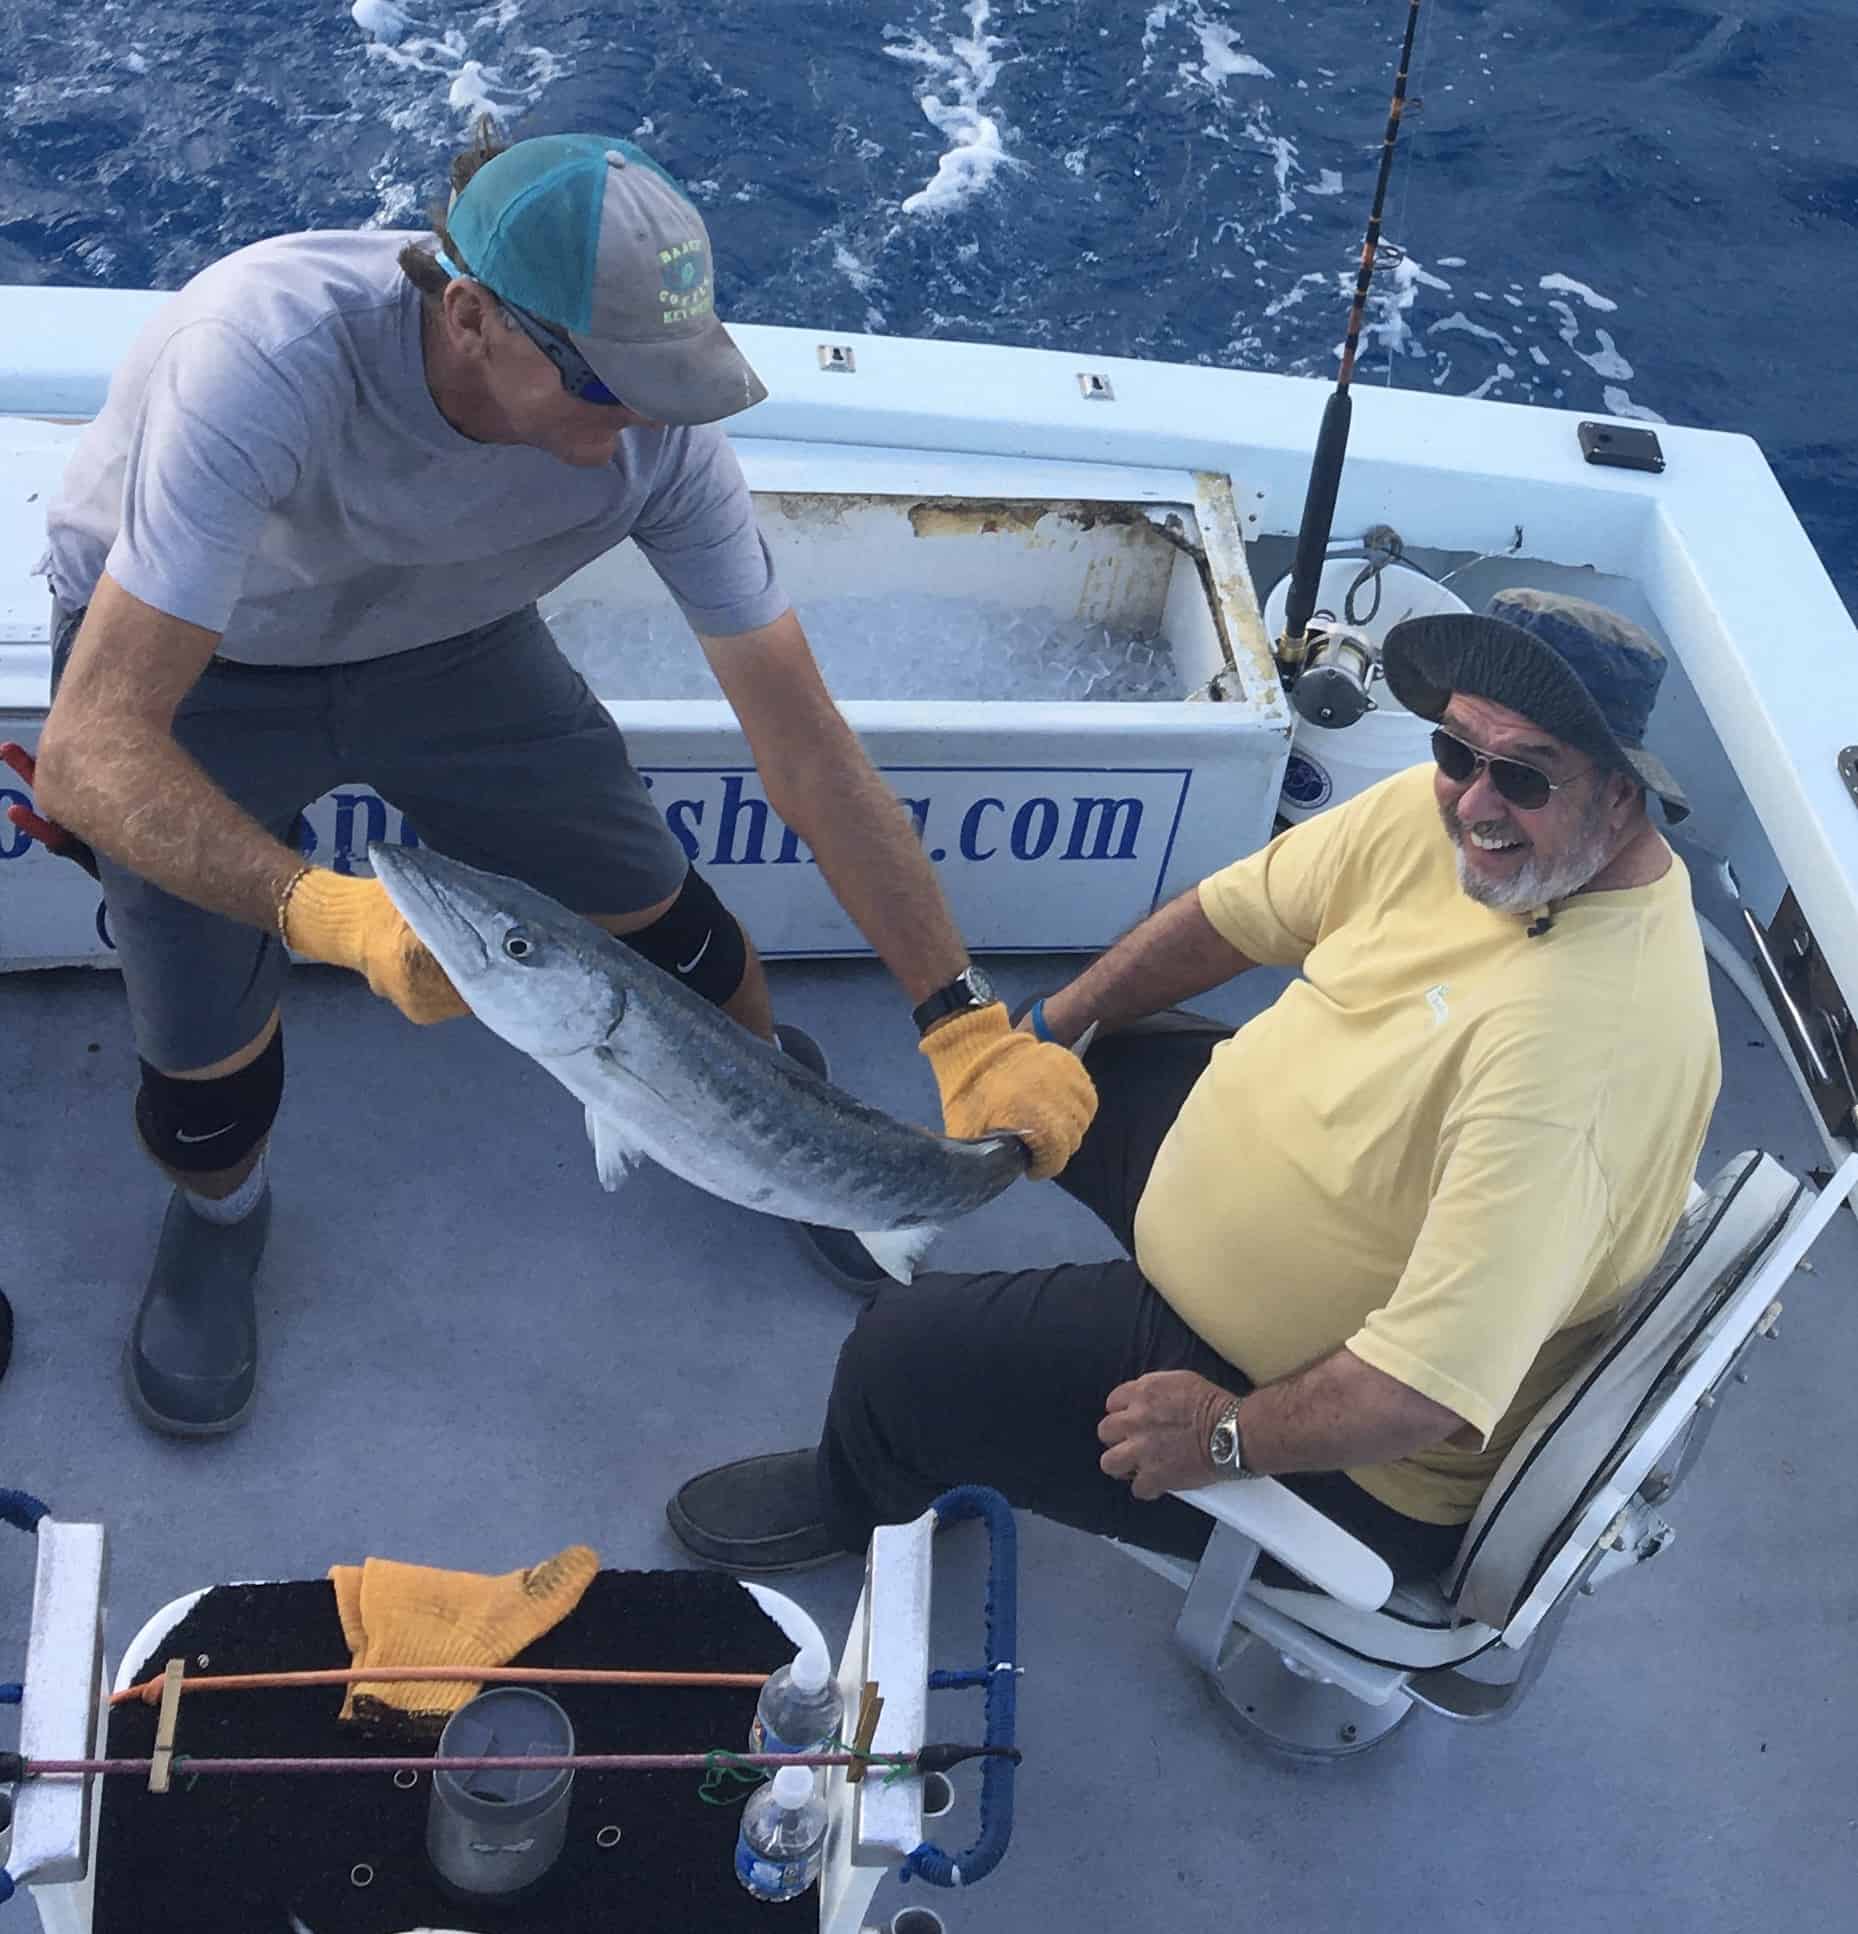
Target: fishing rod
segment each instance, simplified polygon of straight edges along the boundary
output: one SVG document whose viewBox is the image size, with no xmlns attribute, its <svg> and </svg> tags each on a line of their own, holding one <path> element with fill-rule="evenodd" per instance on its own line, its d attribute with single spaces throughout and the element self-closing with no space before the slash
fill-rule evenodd
<svg viewBox="0 0 1858 1934">
<path fill-rule="evenodd" d="M 1293 675 L 1303 669 L 1310 650 L 1308 628 L 1330 537 L 1352 415 L 1350 390 L 1371 281 L 1376 268 L 1386 193 L 1406 103 L 1406 91 L 1421 0 L 1410 0 L 1370 214 L 1365 234 L 1336 387 L 1325 408 L 1314 453 L 1285 610 L 1284 630 L 1274 650 L 1283 669 Z M 1318 720 L 1345 724 L 1360 713 L 1357 708 L 1348 718 Z"/>
</svg>

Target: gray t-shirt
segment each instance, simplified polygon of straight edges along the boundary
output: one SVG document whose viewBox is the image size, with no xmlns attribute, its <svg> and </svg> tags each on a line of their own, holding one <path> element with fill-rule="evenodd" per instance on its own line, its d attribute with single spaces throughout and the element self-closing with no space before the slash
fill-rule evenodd
<svg viewBox="0 0 1858 1934">
<path fill-rule="evenodd" d="M 628 536 L 635 539 L 695 630 L 725 637 L 770 622 L 786 609 L 735 455 L 717 426 L 626 429 L 611 465 L 581 470 L 530 447 L 476 443 L 440 414 L 425 381 L 418 294 L 395 265 L 406 231 L 291 234 L 238 250 L 195 277 L 147 323 L 112 379 L 104 408 L 79 441 L 48 516 L 50 582 L 65 605 L 87 604 L 102 570 L 151 607 L 222 634 L 221 655 L 257 665 L 324 665 L 382 656 L 466 632 L 516 611 Z"/>
</svg>

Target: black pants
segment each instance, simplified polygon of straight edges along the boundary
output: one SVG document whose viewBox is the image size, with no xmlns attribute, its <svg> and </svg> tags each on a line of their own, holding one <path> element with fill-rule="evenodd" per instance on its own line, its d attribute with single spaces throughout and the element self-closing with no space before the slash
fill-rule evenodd
<svg viewBox="0 0 1858 1934">
<path fill-rule="evenodd" d="M 1239 1395 L 1251 1387 L 1246 1377 L 1189 1329 L 1129 1260 L 977 1274 L 928 1273 L 909 1286 L 886 1285 L 848 1338 L 839 1359 L 818 1457 L 819 1487 L 828 1525 L 845 1549 L 863 1549 L 875 1523 L 909 1521 L 952 1484 L 985 1483 L 1021 1507 L 1076 1527 L 1176 1555 L 1197 1559 L 1211 1534 L 1212 1519 L 1174 1497 L 1136 1501 L 1128 1484 L 1102 1474 L 1097 1428 L 1111 1389 L 1153 1370 L 1192 1370 Z M 1084 1142 L 1058 1181 L 1132 1252 L 1135 1211 L 1159 1146 L 1228 1027 L 1176 1010 L 1103 1040 L 1087 1056 L 1101 1105 Z M 1395 1512 L 1340 1473 L 1293 1474 L 1280 1480 L 1384 1556 L 1399 1576 L 1435 1575 L 1455 1555 L 1464 1527 L 1432 1525 Z"/>
</svg>

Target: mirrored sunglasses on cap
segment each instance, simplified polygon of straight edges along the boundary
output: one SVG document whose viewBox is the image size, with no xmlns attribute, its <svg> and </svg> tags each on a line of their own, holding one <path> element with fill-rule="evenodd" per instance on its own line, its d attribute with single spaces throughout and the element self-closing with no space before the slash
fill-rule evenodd
<svg viewBox="0 0 1858 1934">
<path fill-rule="evenodd" d="M 564 390 L 579 401 L 606 407 L 624 407 L 623 400 L 611 391 L 565 336 L 561 335 L 533 315 L 484 284 L 518 328 L 552 362 Z M 434 252 L 437 262 L 456 278 L 468 275 L 442 249 Z"/>
<path fill-rule="evenodd" d="M 1522 761 L 1486 754 L 1440 726 L 1431 732 L 1431 747 L 1438 769 L 1454 784 L 1470 783 L 1480 770 L 1487 770 L 1494 788 L 1506 802 L 1522 810 L 1539 810 L 1547 805 L 1553 794 L 1583 775 L 1588 768 L 1564 781 L 1553 782 L 1539 768 Z"/>
</svg>

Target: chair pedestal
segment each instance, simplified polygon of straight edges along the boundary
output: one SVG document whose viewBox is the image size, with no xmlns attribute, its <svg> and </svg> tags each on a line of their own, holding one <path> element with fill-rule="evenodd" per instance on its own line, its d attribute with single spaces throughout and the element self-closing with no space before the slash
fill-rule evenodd
<svg viewBox="0 0 1858 1934">
<path fill-rule="evenodd" d="M 1398 1693 L 1382 1704 L 1372 1704 L 1337 1685 L 1322 1680 L 1254 1635 L 1235 1629 L 1231 1646 L 1209 1684 L 1226 1717 L 1241 1731 L 1279 1753 L 1306 1760 L 1329 1760 L 1358 1754 L 1380 1743 L 1410 1716 L 1416 1702 Z"/>
</svg>

